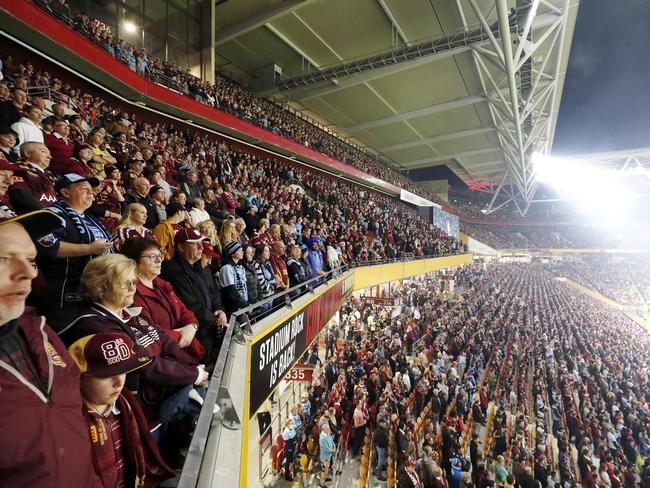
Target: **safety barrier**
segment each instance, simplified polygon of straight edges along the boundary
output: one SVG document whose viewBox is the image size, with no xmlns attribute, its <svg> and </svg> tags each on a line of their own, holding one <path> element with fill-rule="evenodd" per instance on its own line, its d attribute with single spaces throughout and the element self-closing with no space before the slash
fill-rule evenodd
<svg viewBox="0 0 650 488">
<path fill-rule="evenodd" d="M 246 356 L 250 362 L 250 350 L 255 328 L 255 337 L 258 338 L 285 322 L 289 318 L 301 313 L 317 300 L 344 281 L 349 284 L 354 280 L 354 290 L 369 283 L 369 276 L 374 276 L 378 281 L 369 285 L 385 282 L 383 269 L 397 265 L 408 275 L 397 276 L 393 270 L 390 274 L 391 279 L 397 279 L 460 265 L 471 260 L 472 255 L 453 255 L 446 256 L 415 258 L 408 261 L 384 260 L 347 265 L 266 299 L 233 314 L 230 319 L 219 355 L 215 365 L 204 403 L 177 486 L 184 488 L 208 485 L 212 482 L 212 474 L 207 472 L 213 469 L 222 436 L 226 436 L 228 442 L 241 439 L 246 436 L 250 409 L 250 398 L 230 396 L 227 386 L 234 377 L 241 377 L 246 364 Z M 269 312 L 263 315 L 253 316 L 255 310 L 268 303 L 274 304 Z M 243 413 L 244 419 L 240 420 L 234 410 L 233 405 L 240 405 L 239 400 L 246 404 Z M 240 483 L 244 482 L 247 459 L 240 458 Z M 358 282 L 355 275 L 366 270 L 373 271 Z M 241 455 L 245 456 L 248 439 L 244 438 Z M 221 407 L 221 412 L 213 417 L 214 405 Z M 229 487 L 239 484 L 229 478 Z M 271 323 L 271 318 L 276 319 L 271 327 L 261 327 Z M 302 351 L 297 351 L 296 360 L 302 355 Z M 232 472 L 223 476 L 235 476 Z"/>
</svg>

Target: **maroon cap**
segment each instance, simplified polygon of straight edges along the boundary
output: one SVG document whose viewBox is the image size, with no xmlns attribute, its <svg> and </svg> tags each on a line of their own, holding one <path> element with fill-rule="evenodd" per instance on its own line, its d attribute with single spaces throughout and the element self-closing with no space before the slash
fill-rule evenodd
<svg viewBox="0 0 650 488">
<path fill-rule="evenodd" d="M 176 244 L 189 242 L 194 243 L 201 242 L 207 238 L 203 236 L 193 229 L 189 228 L 185 228 L 176 233 L 174 240 Z"/>
<path fill-rule="evenodd" d="M 218 257 L 218 255 L 209 241 L 205 240 L 202 242 L 203 250 L 203 254 L 215 258 L 213 257 Z"/>
<path fill-rule="evenodd" d="M 82 374 L 103 378 L 115 376 L 133 371 L 150 363 L 153 359 L 135 351 L 133 341 L 128 335 L 119 333 L 98 333 L 81 338 L 72 344 L 68 350 Z"/>
</svg>

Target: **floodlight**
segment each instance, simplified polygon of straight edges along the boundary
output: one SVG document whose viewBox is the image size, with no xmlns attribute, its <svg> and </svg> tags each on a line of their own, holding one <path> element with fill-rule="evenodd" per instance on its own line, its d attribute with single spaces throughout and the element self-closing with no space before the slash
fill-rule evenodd
<svg viewBox="0 0 650 488">
<path fill-rule="evenodd" d="M 137 29 L 135 24 L 134 23 L 130 21 L 125 21 L 123 27 L 124 25 L 124 28 L 125 32 L 130 33 L 135 33 Z"/>
</svg>

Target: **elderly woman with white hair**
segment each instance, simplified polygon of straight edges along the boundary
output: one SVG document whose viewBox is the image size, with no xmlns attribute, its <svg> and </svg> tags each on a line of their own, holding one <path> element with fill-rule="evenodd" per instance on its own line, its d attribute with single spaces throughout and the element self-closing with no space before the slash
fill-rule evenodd
<svg viewBox="0 0 650 488">
<path fill-rule="evenodd" d="M 150 363 L 127 377 L 127 385 L 138 390 L 138 398 L 142 404 L 154 437 L 158 441 L 163 441 L 167 425 L 180 417 L 189 416 L 193 426 L 196 423 L 208 381 L 208 375 L 203 365 L 194 363 L 189 355 L 185 352 L 162 330 L 151 323 L 140 314 L 140 309 L 131 308 L 136 290 L 136 262 L 122 255 L 114 254 L 97 257 L 87 265 L 81 278 L 81 291 L 89 306 L 61 332 L 62 337 L 69 343 L 88 335 L 106 332 L 124 333 L 131 337 L 139 350 L 152 359 Z M 111 354 L 119 354 L 119 351 L 106 351 Z"/>
</svg>

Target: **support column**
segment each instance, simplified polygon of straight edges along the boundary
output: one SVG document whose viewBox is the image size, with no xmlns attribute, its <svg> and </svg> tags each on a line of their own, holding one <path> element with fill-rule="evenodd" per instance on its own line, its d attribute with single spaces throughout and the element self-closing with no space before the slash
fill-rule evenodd
<svg viewBox="0 0 650 488">
<path fill-rule="evenodd" d="M 203 0 L 201 7 L 201 69 L 200 75 L 203 80 L 213 83 L 215 79 L 215 32 L 216 6 L 214 0 Z"/>
</svg>

